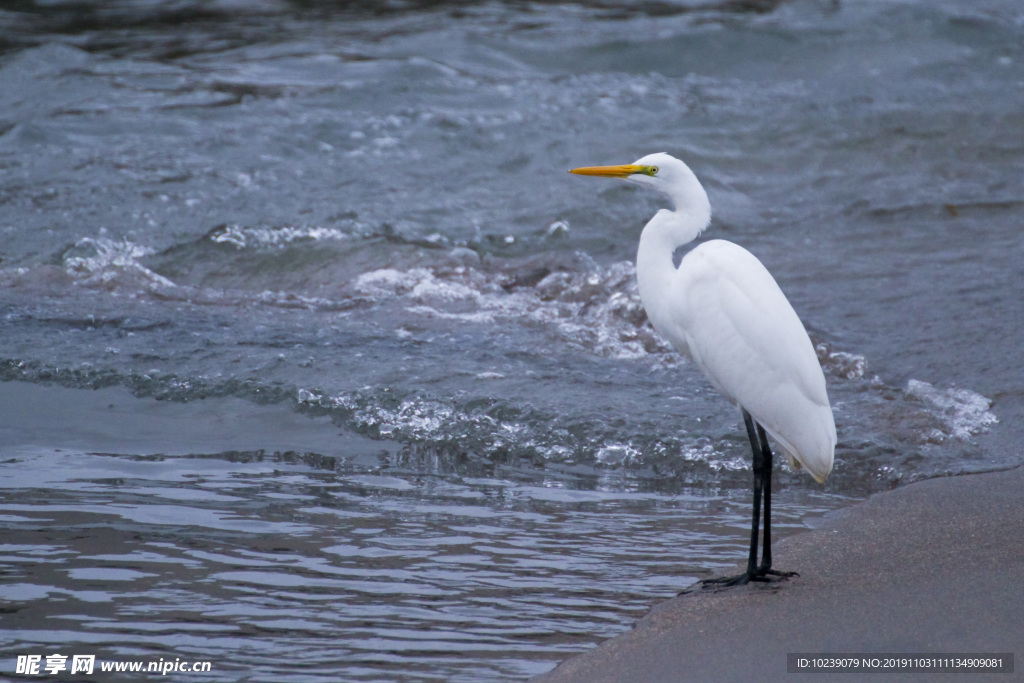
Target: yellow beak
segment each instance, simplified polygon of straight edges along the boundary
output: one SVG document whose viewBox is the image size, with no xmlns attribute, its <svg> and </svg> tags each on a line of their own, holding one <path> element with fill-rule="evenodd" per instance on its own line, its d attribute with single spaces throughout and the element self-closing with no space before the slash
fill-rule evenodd
<svg viewBox="0 0 1024 683">
<path fill-rule="evenodd" d="M 570 170 L 570 173 L 581 175 L 620 178 L 624 178 L 634 174 L 649 174 L 648 166 L 628 164 L 628 165 L 599 166 L 589 167 L 583 167 Z"/>
</svg>

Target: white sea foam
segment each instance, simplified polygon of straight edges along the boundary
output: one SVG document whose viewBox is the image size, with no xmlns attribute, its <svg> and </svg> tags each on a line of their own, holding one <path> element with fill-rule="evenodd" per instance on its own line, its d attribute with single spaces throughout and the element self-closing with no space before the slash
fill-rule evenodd
<svg viewBox="0 0 1024 683">
<path fill-rule="evenodd" d="M 642 465 L 651 458 L 667 457 L 701 464 L 717 472 L 750 469 L 748 458 L 721 452 L 708 442 L 689 444 L 670 438 L 668 443 L 653 447 L 614 440 L 576 440 L 543 418 L 536 421 L 531 418 L 506 420 L 489 415 L 466 410 L 444 400 L 411 396 L 395 404 L 383 404 L 370 388 L 332 396 L 318 389 L 298 389 L 297 403 L 316 408 L 345 411 L 348 424 L 357 430 L 377 437 L 405 443 L 448 443 L 456 439 L 461 446 L 485 457 L 496 454 L 527 453 L 553 463 L 577 463 L 612 469 Z"/>
<path fill-rule="evenodd" d="M 231 224 L 222 227 L 208 235 L 212 242 L 232 244 L 239 248 L 255 248 L 282 247 L 298 242 L 341 241 L 350 239 L 351 235 L 341 230 L 316 226 L 298 226 L 254 227 Z"/>
<path fill-rule="evenodd" d="M 144 267 L 137 260 L 154 253 L 152 249 L 132 243 L 126 239 L 114 240 L 103 237 L 97 238 L 84 238 L 78 241 L 73 249 L 64 255 L 63 265 L 67 273 L 86 285 L 103 287 L 111 289 L 124 288 L 147 291 L 175 289 L 176 285 L 168 279 Z"/>
<path fill-rule="evenodd" d="M 682 460 L 689 462 L 705 463 L 711 470 L 718 472 L 723 471 L 741 471 L 751 469 L 750 461 L 746 454 L 730 456 L 718 450 L 709 441 L 704 443 L 683 448 L 679 455 Z"/>
<path fill-rule="evenodd" d="M 334 306 L 334 302 L 328 299 L 317 297 L 308 297 L 289 292 L 265 290 L 256 296 L 254 300 L 262 304 L 282 308 L 328 309 Z"/>
<path fill-rule="evenodd" d="M 358 294 L 378 301 L 397 299 L 405 302 L 407 311 L 418 315 L 477 324 L 488 324 L 501 320 L 516 319 L 524 323 L 549 325 L 570 343 L 599 355 L 625 359 L 639 358 L 651 353 L 668 353 L 672 348 L 648 326 L 636 286 L 633 265 L 627 261 L 586 272 L 554 271 L 532 286 L 527 285 L 507 287 L 508 274 L 490 274 L 468 267 L 437 271 L 422 267 L 407 270 L 381 269 L 362 274 L 355 281 L 354 288 Z"/>
<path fill-rule="evenodd" d="M 501 373 L 497 372 L 489 371 L 477 373 L 475 375 L 475 379 L 486 380 L 496 380 L 505 379 L 505 375 Z"/>
<path fill-rule="evenodd" d="M 623 444 L 607 445 L 597 450 L 595 457 L 598 464 L 609 466 L 616 466 L 629 465 L 642 460 L 642 453 L 637 449 L 629 445 Z"/>
<path fill-rule="evenodd" d="M 397 436 L 404 439 L 427 440 L 447 436 L 446 427 L 457 422 L 473 419 L 491 420 L 485 416 L 472 417 L 436 400 L 408 398 L 396 407 L 390 407 L 371 400 L 360 400 L 360 397 L 347 395 L 329 396 L 314 390 L 298 389 L 297 401 L 301 404 L 326 408 L 341 408 L 352 411 L 352 424 L 358 428 L 375 430 L 384 438 Z"/>
<path fill-rule="evenodd" d="M 970 390 L 957 388 L 940 389 L 927 382 L 909 379 L 906 390 L 907 394 L 927 404 L 933 413 L 940 418 L 951 436 L 964 440 L 986 431 L 993 425 L 998 423 L 998 418 L 990 411 L 992 400 Z"/>
<path fill-rule="evenodd" d="M 499 420 L 484 414 L 471 414 L 457 407 L 435 399 L 414 397 L 405 398 L 397 405 L 384 405 L 371 396 L 359 393 L 330 396 L 318 390 L 300 389 L 297 395 L 298 403 L 331 410 L 339 408 L 350 412 L 350 424 L 358 430 L 369 430 L 384 438 L 418 442 L 446 441 L 457 436 L 463 441 L 467 438 L 476 441 L 476 447 L 482 455 L 498 451 L 505 452 L 509 450 L 532 451 L 549 460 L 564 461 L 572 459 L 574 451 L 565 445 L 543 439 L 549 430 L 545 427 L 535 428 L 519 422 Z"/>
</svg>

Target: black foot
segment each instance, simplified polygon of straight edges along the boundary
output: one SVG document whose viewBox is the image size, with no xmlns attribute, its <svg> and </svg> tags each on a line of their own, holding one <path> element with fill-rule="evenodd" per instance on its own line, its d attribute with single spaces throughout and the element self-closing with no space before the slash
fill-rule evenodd
<svg viewBox="0 0 1024 683">
<path fill-rule="evenodd" d="M 769 583 L 786 579 L 795 576 L 799 576 L 798 572 L 783 571 L 772 569 L 759 568 L 753 572 L 745 572 L 736 576 L 722 577 L 702 580 L 677 594 L 682 595 L 703 590 L 711 590 L 716 591 L 731 587 L 745 585 L 752 581 Z"/>
<path fill-rule="evenodd" d="M 794 571 L 786 571 L 771 569 L 766 569 L 764 570 L 760 570 L 760 575 L 765 578 L 759 579 L 762 580 L 772 581 L 765 577 L 769 576 L 775 576 L 783 578 L 788 578 L 800 575 Z"/>
</svg>

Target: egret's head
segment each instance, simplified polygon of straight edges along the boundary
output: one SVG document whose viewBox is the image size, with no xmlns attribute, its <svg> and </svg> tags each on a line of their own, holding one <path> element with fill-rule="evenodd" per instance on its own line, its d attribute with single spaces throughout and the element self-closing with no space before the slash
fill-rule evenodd
<svg viewBox="0 0 1024 683">
<path fill-rule="evenodd" d="M 572 174 L 619 178 L 649 186 L 663 193 L 674 201 L 678 209 L 702 211 L 710 214 L 710 206 L 705 192 L 695 175 L 685 163 L 666 153 L 654 153 L 643 157 L 632 164 L 613 166 L 583 167 L 570 170 Z"/>
</svg>

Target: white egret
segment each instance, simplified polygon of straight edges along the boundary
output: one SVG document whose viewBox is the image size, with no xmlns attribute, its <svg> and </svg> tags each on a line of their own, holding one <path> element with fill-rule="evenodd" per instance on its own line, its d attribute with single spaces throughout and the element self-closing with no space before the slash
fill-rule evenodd
<svg viewBox="0 0 1024 683">
<path fill-rule="evenodd" d="M 710 240 L 690 250 L 676 267 L 674 250 L 695 239 L 710 223 L 711 211 L 707 194 L 691 169 L 683 162 L 667 154 L 657 152 L 628 165 L 576 168 L 573 174 L 621 178 L 657 189 L 673 202 L 676 210 L 660 209 L 645 226 L 640 237 L 636 266 L 640 297 L 652 326 L 679 351 L 693 360 L 719 392 L 740 409 L 753 452 L 754 496 L 749 556 L 746 572 L 737 576 L 703 581 L 703 585 L 734 585 L 767 580 L 769 575 L 792 575 L 771 569 L 770 503 L 773 456 L 766 433 L 776 441 L 794 468 L 801 466 L 822 484 L 832 469 L 837 435 L 822 370 L 803 324 L 769 272 L 751 252 L 726 240 Z M 760 512 L 763 499 L 764 519 L 761 564 L 757 561 Z"/>
</svg>

